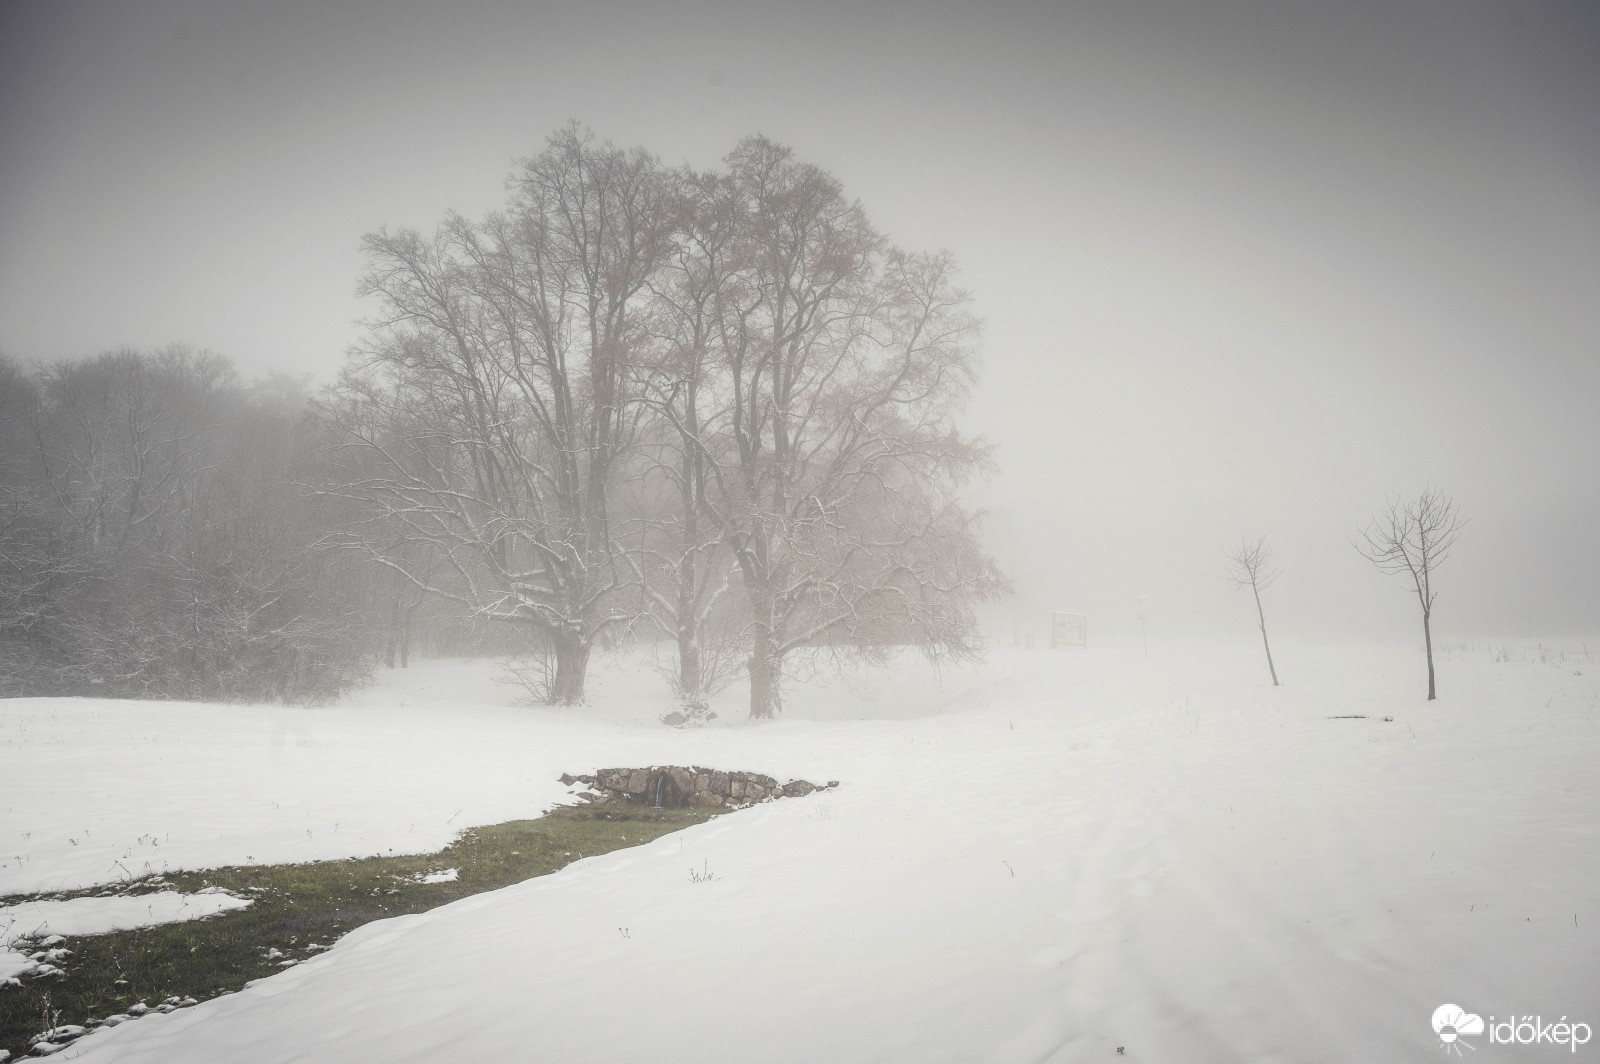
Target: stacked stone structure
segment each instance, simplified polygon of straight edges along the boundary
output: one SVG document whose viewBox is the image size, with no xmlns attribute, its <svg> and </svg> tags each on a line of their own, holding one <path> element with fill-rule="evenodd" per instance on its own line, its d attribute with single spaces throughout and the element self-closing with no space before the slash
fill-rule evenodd
<svg viewBox="0 0 1600 1064">
<path fill-rule="evenodd" d="M 802 779 L 780 784 L 773 777 L 753 772 L 724 772 L 696 766 L 653 766 L 646 768 L 603 768 L 594 775 L 561 776 L 563 784 L 584 783 L 593 788 L 594 794 L 579 794 L 583 798 L 600 803 L 614 802 L 639 804 L 663 808 L 739 806 L 779 797 L 799 797 L 817 790 L 837 786 L 837 781 L 831 781 L 823 788 Z"/>
</svg>

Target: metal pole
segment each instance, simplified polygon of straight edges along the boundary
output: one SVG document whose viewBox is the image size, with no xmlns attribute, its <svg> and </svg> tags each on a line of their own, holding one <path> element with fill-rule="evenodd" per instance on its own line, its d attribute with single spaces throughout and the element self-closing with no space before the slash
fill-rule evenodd
<svg viewBox="0 0 1600 1064">
<path fill-rule="evenodd" d="M 1148 642 L 1146 620 L 1148 615 L 1147 606 L 1147 596 L 1140 595 L 1135 597 L 1139 604 L 1138 618 L 1140 619 L 1144 658 L 1148 661 Z"/>
</svg>

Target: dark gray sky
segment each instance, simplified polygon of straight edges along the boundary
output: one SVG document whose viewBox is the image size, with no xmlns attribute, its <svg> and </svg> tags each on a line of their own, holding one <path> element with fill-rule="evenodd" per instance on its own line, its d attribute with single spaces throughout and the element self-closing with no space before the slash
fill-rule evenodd
<svg viewBox="0 0 1600 1064">
<path fill-rule="evenodd" d="M 1600 4 L 1523 2 L 942 4 L 124 2 L 0 3 L 0 350 L 30 360 L 184 341 L 232 356 L 248 374 L 278 369 L 329 377 L 358 331 L 359 235 L 382 224 L 431 227 L 450 207 L 475 215 L 500 204 L 509 167 L 569 117 L 675 162 L 712 166 L 741 135 L 760 130 L 837 173 L 881 228 L 908 247 L 952 249 L 986 319 L 986 374 L 970 422 L 998 442 L 1004 475 L 988 492 L 995 543 L 1020 580 L 1015 611 L 1026 627 L 1050 607 L 1088 611 L 1103 630 L 1127 630 L 1137 594 L 1149 595 L 1153 630 L 1248 631 L 1253 617 L 1219 580 L 1220 552 L 1243 533 L 1272 537 L 1286 574 L 1269 601 L 1290 633 L 1409 635 L 1415 620 L 1396 583 L 1367 570 L 1348 539 L 1385 496 L 1442 484 L 1474 520 L 1447 572 L 1438 622 L 1457 634 L 1600 634 Z"/>
</svg>

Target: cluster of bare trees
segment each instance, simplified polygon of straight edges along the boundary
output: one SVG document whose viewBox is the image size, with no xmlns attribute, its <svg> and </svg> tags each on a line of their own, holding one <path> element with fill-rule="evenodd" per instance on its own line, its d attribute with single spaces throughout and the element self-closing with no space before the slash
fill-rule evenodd
<svg viewBox="0 0 1600 1064">
<path fill-rule="evenodd" d="M 1438 594 L 1435 582 L 1438 570 L 1448 558 L 1466 523 L 1453 499 L 1437 487 L 1427 487 L 1413 500 L 1395 499 L 1387 502 L 1382 512 L 1359 532 L 1353 546 L 1381 572 L 1403 578 L 1407 592 L 1416 596 L 1422 616 L 1427 674 L 1427 700 L 1435 700 L 1437 691 L 1431 632 L 1432 613 Z M 1226 576 L 1234 590 L 1250 589 L 1256 605 L 1268 666 L 1275 687 L 1279 681 L 1271 653 L 1261 595 L 1280 575 L 1272 563 L 1272 551 L 1264 536 L 1252 543 L 1243 540 L 1239 548 L 1226 554 Z"/>
<path fill-rule="evenodd" d="M 521 635 L 489 642 L 548 655 L 550 701 L 580 702 L 591 648 L 636 631 L 676 642 L 675 686 L 689 704 L 747 672 L 754 717 L 779 710 L 782 675 L 796 653 L 824 650 L 870 658 L 898 645 L 961 656 L 974 650 L 973 604 L 1003 588 L 960 492 L 990 462 L 984 445 L 957 432 L 955 418 L 974 379 L 976 325 L 947 256 L 904 253 L 875 231 L 833 177 L 761 137 L 743 141 L 715 173 L 668 169 L 644 151 L 619 149 L 570 126 L 513 174 L 507 207 L 476 222 L 452 214 L 431 236 L 408 231 L 369 234 L 364 287 L 382 310 L 337 384 L 315 401 L 292 381 L 243 386 L 225 359 L 177 348 L 153 354 L 126 351 L 30 370 L 0 359 L 0 694 L 83 693 L 216 699 L 331 697 L 374 660 L 404 664 L 419 639 L 435 651 L 465 648 L 494 631 Z"/>
<path fill-rule="evenodd" d="M 330 543 L 367 559 L 422 595 L 454 602 L 472 615 L 519 625 L 553 657 L 552 701 L 579 702 L 592 646 L 629 630 L 650 628 L 677 642 L 676 687 L 692 702 L 745 668 L 753 717 L 777 712 L 784 666 L 795 652 L 820 647 L 866 656 L 911 643 L 931 653 L 969 654 L 974 645 L 973 603 L 1003 588 L 960 495 L 963 485 L 989 465 L 984 445 L 959 433 L 954 421 L 974 380 L 976 324 L 947 256 L 906 253 L 887 242 L 832 176 L 760 136 L 742 141 L 715 173 L 667 169 L 646 152 L 620 149 L 570 125 L 512 175 L 508 206 L 478 222 L 451 214 L 431 236 L 407 230 L 368 235 L 365 289 L 383 308 L 325 411 L 343 441 L 342 470 L 324 489 L 356 515 Z"/>
<path fill-rule="evenodd" d="M 313 701 L 333 695 L 360 670 L 363 650 L 348 577 L 321 564 L 313 548 L 315 520 L 290 484 L 308 442 L 301 428 L 304 398 L 290 381 L 243 388 L 224 359 L 176 348 L 154 354 L 125 351 L 30 371 L 0 360 L 0 692 L 221 699 L 270 698 Z"/>
</svg>

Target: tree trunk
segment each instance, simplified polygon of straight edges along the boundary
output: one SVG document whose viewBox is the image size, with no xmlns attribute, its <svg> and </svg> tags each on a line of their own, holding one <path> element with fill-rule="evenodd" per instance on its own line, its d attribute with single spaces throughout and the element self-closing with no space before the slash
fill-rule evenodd
<svg viewBox="0 0 1600 1064">
<path fill-rule="evenodd" d="M 399 664 L 402 669 L 408 668 L 409 658 L 409 651 L 414 607 L 408 607 L 402 611 L 400 623 L 399 640 Z"/>
<path fill-rule="evenodd" d="M 1428 690 L 1427 699 L 1431 701 L 1436 699 L 1435 671 L 1432 653 L 1430 616 L 1430 612 L 1424 610 L 1424 624 L 1425 642 L 1428 676 Z"/>
<path fill-rule="evenodd" d="M 752 719 L 769 719 L 775 716 L 780 707 L 779 680 L 779 664 L 773 639 L 769 630 L 758 624 L 749 662 L 750 682 L 750 715 Z"/>
<path fill-rule="evenodd" d="M 696 578 L 695 554 L 690 550 L 678 574 L 677 601 L 677 639 L 680 659 L 678 686 L 679 694 L 686 699 L 698 699 L 703 693 L 694 587 Z M 692 522 L 692 512 L 689 517 Z"/>
<path fill-rule="evenodd" d="M 680 666 L 678 687 L 681 697 L 691 700 L 701 699 L 704 693 L 701 671 L 700 648 L 691 626 L 687 632 L 681 626 L 678 635 Z"/>
<path fill-rule="evenodd" d="M 384 649 L 385 667 L 394 669 L 398 639 L 399 620 L 401 609 L 398 594 L 395 599 L 391 615 L 391 621 L 387 632 Z"/>
<path fill-rule="evenodd" d="M 1258 617 L 1267 659 L 1272 680 L 1274 686 L 1280 686 L 1271 655 L 1264 618 L 1264 613 L 1259 596 L 1259 591 L 1252 583 L 1252 587 L 1258 609 Z"/>
<path fill-rule="evenodd" d="M 583 699 L 587 665 L 592 647 L 591 643 L 581 638 L 575 631 L 561 630 L 552 635 L 556 659 L 556 670 L 551 697 L 552 704 L 570 705 L 581 703 Z"/>
</svg>

